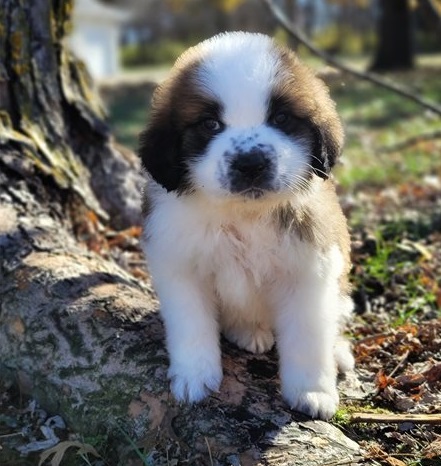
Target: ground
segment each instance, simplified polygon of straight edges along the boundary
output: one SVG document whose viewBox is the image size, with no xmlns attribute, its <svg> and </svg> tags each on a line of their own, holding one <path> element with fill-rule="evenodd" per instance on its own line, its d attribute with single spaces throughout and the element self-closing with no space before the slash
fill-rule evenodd
<svg viewBox="0 0 441 466">
<path fill-rule="evenodd" d="M 340 409 L 332 421 L 363 448 L 364 456 L 360 464 L 400 466 L 404 465 L 429 466 L 441 465 L 441 416 L 432 424 L 409 421 L 363 423 L 353 422 L 354 413 L 377 414 L 439 414 L 441 410 L 441 166 L 439 159 L 441 148 L 441 126 L 439 118 L 416 105 L 371 84 L 328 71 L 325 75 L 345 124 L 347 139 L 345 154 L 336 173 L 341 201 L 351 226 L 353 245 L 353 264 L 352 278 L 355 307 L 354 319 L 346 331 L 353 342 L 361 388 L 344 390 Z M 0 464 L 17 465 L 35 465 L 53 436 L 76 443 L 61 445 L 78 454 L 70 464 L 111 465 L 106 455 L 105 438 L 86 439 L 67 429 L 59 417 L 49 416 L 31 400 L 22 397 L 9 386 L 0 389 Z M 118 141 L 135 149 L 137 134 L 145 123 L 152 85 L 136 78 L 128 85 L 109 84 L 102 90 L 110 112 L 110 120 Z M 137 241 L 141 229 L 135 227 L 119 234 L 108 231 L 100 241 L 84 238 L 92 248 L 119 262 L 141 280 L 147 276 Z M 427 98 L 437 101 L 441 93 L 440 64 L 438 60 L 421 66 L 416 71 L 391 75 L 392 80 L 406 84 Z M 17 450 L 21 448 L 23 452 L 35 450 L 34 454 L 18 457 Z M 58 450 L 63 464 L 68 464 L 62 450 Z"/>
</svg>

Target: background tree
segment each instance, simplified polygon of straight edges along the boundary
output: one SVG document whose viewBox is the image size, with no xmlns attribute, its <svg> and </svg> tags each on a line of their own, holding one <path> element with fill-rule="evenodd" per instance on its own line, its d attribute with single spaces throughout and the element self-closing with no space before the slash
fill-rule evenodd
<svg viewBox="0 0 441 466">
<path fill-rule="evenodd" d="M 414 24 L 413 11 L 410 5 L 410 0 L 379 0 L 378 39 L 378 43 L 374 59 L 370 70 L 377 71 L 403 70 L 410 69 L 414 66 Z"/>
</svg>

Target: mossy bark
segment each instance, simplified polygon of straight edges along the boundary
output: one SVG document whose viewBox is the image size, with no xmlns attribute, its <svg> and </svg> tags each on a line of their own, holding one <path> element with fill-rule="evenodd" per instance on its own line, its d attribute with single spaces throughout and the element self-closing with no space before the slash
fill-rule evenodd
<svg viewBox="0 0 441 466">
<path fill-rule="evenodd" d="M 154 464 L 168 464 L 170 459 L 181 459 L 183 464 L 254 465 L 320 465 L 357 456 L 357 446 L 329 424 L 301 419 L 289 410 L 280 398 L 276 354 L 255 356 L 224 343 L 224 379 L 220 392 L 196 406 L 177 405 L 170 396 L 166 374 L 168 364 L 163 327 L 156 311 L 158 305 L 150 283 L 141 283 L 114 263 L 87 249 L 75 236 L 75 222 L 91 211 L 115 226 L 126 226 L 139 220 L 140 178 L 136 162 L 121 155 L 112 145 L 101 108 L 84 69 L 67 51 L 62 40 L 69 27 L 72 0 L 0 0 L 0 378 L 13 380 L 21 391 L 34 397 L 49 411 L 62 415 L 71 427 L 84 436 L 105 433 L 116 440 L 114 457 L 106 459 L 108 464 L 126 464 L 125 434 L 148 450 Z"/>
<path fill-rule="evenodd" d="M 111 135 L 103 119 L 104 111 L 87 71 L 64 46 L 64 37 L 71 26 L 70 17 L 73 7 L 73 0 L 0 0 L 0 142 L 4 145 L 8 143 L 20 148 L 21 158 L 32 164 L 36 174 L 48 176 L 60 189 L 76 193 L 83 203 L 118 229 L 140 221 L 139 194 L 142 182 L 137 159 L 117 150 L 112 143 Z"/>
</svg>

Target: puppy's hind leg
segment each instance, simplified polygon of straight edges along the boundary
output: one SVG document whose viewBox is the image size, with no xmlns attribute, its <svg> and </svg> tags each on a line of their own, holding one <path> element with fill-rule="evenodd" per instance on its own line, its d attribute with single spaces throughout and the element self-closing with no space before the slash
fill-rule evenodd
<svg viewBox="0 0 441 466">
<path fill-rule="evenodd" d="M 349 341 L 341 334 L 337 339 L 334 351 L 338 372 L 343 374 L 354 369 L 355 361 Z M 339 300 L 340 320 L 340 326 L 341 330 L 344 329 L 346 322 L 348 322 L 352 314 L 354 306 L 352 299 L 348 296 L 343 295 Z"/>
<path fill-rule="evenodd" d="M 350 343 L 341 335 L 337 340 L 334 350 L 336 363 L 339 373 L 343 374 L 354 369 L 355 363 L 354 356 L 353 356 Z"/>
</svg>

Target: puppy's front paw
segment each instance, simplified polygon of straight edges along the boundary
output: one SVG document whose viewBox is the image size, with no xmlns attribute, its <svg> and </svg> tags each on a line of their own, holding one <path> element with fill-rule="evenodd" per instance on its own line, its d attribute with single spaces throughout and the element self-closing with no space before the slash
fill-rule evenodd
<svg viewBox="0 0 441 466">
<path fill-rule="evenodd" d="M 304 391 L 293 388 L 294 389 L 283 389 L 283 396 L 293 410 L 301 412 L 315 419 L 329 420 L 334 415 L 338 408 L 339 398 L 336 389 L 332 389 L 328 391 Z"/>
<path fill-rule="evenodd" d="M 220 363 L 214 363 L 204 360 L 196 359 L 185 364 L 181 363 L 172 363 L 168 372 L 168 375 L 171 381 L 171 390 L 175 398 L 179 401 L 198 402 L 210 394 L 210 391 L 218 391 L 220 385 L 222 380 L 222 368 Z"/>
<path fill-rule="evenodd" d="M 253 353 L 263 353 L 271 349 L 274 344 L 274 336 L 272 330 L 259 327 L 242 327 L 234 327 L 224 330 L 225 337 L 230 341 L 236 344 L 241 348 Z"/>
</svg>

